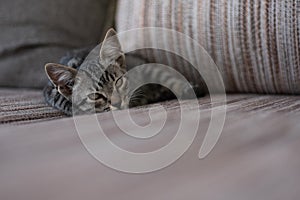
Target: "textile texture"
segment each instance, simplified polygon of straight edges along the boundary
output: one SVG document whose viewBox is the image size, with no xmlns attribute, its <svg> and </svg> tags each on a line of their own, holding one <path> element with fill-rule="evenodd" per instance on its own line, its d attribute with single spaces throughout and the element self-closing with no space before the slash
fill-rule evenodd
<svg viewBox="0 0 300 200">
<path fill-rule="evenodd" d="M 80 139 L 73 118 L 67 118 L 23 125 L 14 126 L 0 125 L 0 200 L 12 199 L 33 200 L 49 199 L 54 200 L 80 200 L 84 199 L 95 200 L 103 199 L 108 200 L 115 200 L 122 199 L 126 200 L 181 199 L 226 200 L 241 199 L 246 200 L 261 199 L 266 200 L 283 199 L 294 200 L 299 199 L 300 137 L 299 131 L 300 127 L 300 99 L 295 96 L 228 95 L 227 115 L 220 139 L 209 155 L 204 159 L 198 159 L 198 154 L 211 119 L 209 98 L 199 98 L 201 117 L 196 137 L 192 145 L 181 158 L 168 167 L 152 173 L 138 174 L 121 173 L 106 166 L 93 157 L 85 147 Z M 97 114 L 99 124 L 95 124 L 90 116 L 81 116 L 76 124 L 80 123 L 84 130 L 81 135 L 91 138 L 92 144 L 96 146 L 101 154 L 116 156 L 95 135 L 100 134 L 99 123 L 106 135 L 115 145 L 129 152 L 143 153 L 156 151 L 170 143 L 176 136 L 180 120 L 180 109 L 175 101 L 165 103 L 167 119 L 162 130 L 153 137 L 145 139 L 138 139 L 123 133 L 113 119 L 112 112 Z M 10 113 L 10 117 L 17 116 L 13 110 L 20 108 L 24 116 L 28 117 L 26 123 L 31 122 L 32 109 L 36 114 L 52 116 L 55 111 L 39 101 L 43 99 L 38 91 L 25 93 L 9 93 L 5 98 L 1 96 L 1 120 Z M 152 118 L 149 117 L 149 108 L 145 107 L 131 110 L 131 117 L 140 126 L 146 125 L 151 121 L 155 124 L 164 119 L 165 115 L 156 105 L 150 105 Z M 192 122 L 197 111 L 191 107 L 190 100 L 184 103 L 184 110 Z M 190 133 L 195 130 L 195 126 L 185 126 L 186 139 L 190 139 Z M 130 132 L 134 131 L 135 126 L 123 122 L 123 127 Z M 36 98 L 36 106 L 28 103 L 27 98 Z M 126 111 L 116 111 L 121 118 L 126 116 Z M 120 160 L 129 162 L 126 157 L 116 157 Z M 159 162 L 163 159 L 159 157 L 150 162 Z M 13 98 L 18 99 L 12 103 L 7 102 Z"/>
<path fill-rule="evenodd" d="M 6 89 L 0 89 L 0 124 L 3 126 L 14 124 L 24 124 L 49 120 L 50 119 L 57 119 L 66 117 L 64 114 L 56 110 L 45 103 L 42 91 L 38 90 L 7 89 Z M 257 112 L 263 111 L 266 113 L 278 113 L 290 115 L 299 114 L 300 112 L 300 97 L 296 96 L 280 95 L 269 95 L 233 94 L 227 96 L 228 112 L 237 114 L 241 112 L 251 115 Z M 195 100 L 187 100 L 183 101 L 183 108 L 189 110 L 194 108 L 190 108 L 194 101 L 198 101 L 200 106 L 200 110 L 209 110 L 211 107 L 211 102 L 209 96 Z M 160 103 L 170 112 L 174 112 L 171 110 L 180 111 L 178 101 L 174 100 Z M 156 108 L 159 104 L 153 104 L 148 106 L 133 108 L 130 112 L 147 113 L 149 108 Z"/>
<path fill-rule="evenodd" d="M 120 0 L 118 5 L 117 18 L 117 27 L 118 31 L 124 31 L 136 28 L 151 27 L 160 27 L 175 30 L 185 34 L 189 36 L 203 46 L 216 63 L 222 75 L 226 88 L 228 92 L 274 93 L 287 94 L 300 94 L 300 0 L 235 0 L 231 1 L 223 0 L 130 0 Z M 178 60 L 169 59 L 167 55 L 153 52 L 149 57 L 149 52 L 143 54 L 144 57 L 153 58 L 153 62 L 166 62 L 171 66 L 176 67 L 172 64 L 177 63 L 179 70 L 184 71 L 184 75 L 188 77 L 193 77 L 193 73 L 189 70 L 183 70 L 187 65 Z M 178 43 L 178 38 L 167 38 L 164 35 L 160 35 L 164 38 L 164 45 L 179 49 L 188 52 L 193 50 L 195 44 Z M 143 39 L 155 43 L 158 39 L 155 35 Z M 197 55 L 190 54 L 190 59 L 196 59 Z"/>
<path fill-rule="evenodd" d="M 115 1 L 103 0 L 52 0 L 48 1 L 32 0 L 1 0 L 0 13 L 0 86 L 40 88 L 44 87 L 47 82 L 47 78 L 44 71 L 44 65 L 48 62 L 56 62 L 69 51 L 75 49 L 97 44 L 101 40 L 102 32 L 106 32 L 107 27 L 112 25 L 113 14 L 110 3 Z"/>
</svg>

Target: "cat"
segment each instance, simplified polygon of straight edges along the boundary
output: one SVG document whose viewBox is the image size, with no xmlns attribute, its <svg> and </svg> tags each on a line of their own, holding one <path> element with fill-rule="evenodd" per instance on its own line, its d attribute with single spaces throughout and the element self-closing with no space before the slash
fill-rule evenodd
<svg viewBox="0 0 300 200">
<path fill-rule="evenodd" d="M 126 75 L 127 69 L 136 66 L 143 64 L 148 62 L 134 55 L 126 55 L 127 66 L 125 60 L 125 55 L 122 50 L 118 37 L 114 29 L 109 29 L 97 55 L 93 55 L 91 59 L 85 59 L 90 52 L 92 48 L 87 48 L 78 50 L 71 53 L 61 59 L 60 64 L 52 63 L 45 64 L 45 71 L 50 81 L 44 89 L 44 96 L 47 103 L 57 109 L 68 115 L 76 114 L 96 112 L 103 112 L 148 104 L 175 98 L 175 94 L 169 90 L 177 91 L 180 96 L 185 98 L 189 98 L 191 88 L 181 81 L 169 74 L 164 70 L 158 67 L 147 68 L 142 71 L 137 71 L 134 77 L 128 78 Z M 171 88 L 169 89 L 163 86 L 156 84 L 150 84 L 144 85 L 136 90 L 128 90 L 130 84 L 137 80 L 142 80 L 150 77 L 155 76 L 161 79 L 167 79 Z M 194 85 L 192 89 L 195 91 L 197 96 L 199 97 L 204 95 L 203 90 Z"/>
</svg>

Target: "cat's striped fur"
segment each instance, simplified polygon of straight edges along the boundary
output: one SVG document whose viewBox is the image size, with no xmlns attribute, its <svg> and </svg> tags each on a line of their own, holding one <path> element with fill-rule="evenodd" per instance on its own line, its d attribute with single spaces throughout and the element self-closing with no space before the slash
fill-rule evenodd
<svg viewBox="0 0 300 200">
<path fill-rule="evenodd" d="M 43 91 L 46 102 L 53 107 L 63 112 L 68 115 L 72 115 L 72 102 L 65 97 L 58 91 L 58 87 L 54 85 L 51 81 L 49 81 Z M 88 54 L 92 49 L 91 47 L 86 47 L 88 48 L 79 49 L 69 53 L 61 59 L 59 63 L 63 65 L 71 67 L 75 69 L 78 69 L 80 65 L 81 65 Z"/>
<path fill-rule="evenodd" d="M 94 53 L 90 53 L 89 58 L 85 60 L 91 49 L 91 48 L 82 49 L 74 52 L 61 59 L 60 64 L 46 64 L 46 72 L 50 80 L 44 91 L 44 95 L 47 102 L 52 106 L 68 115 L 73 115 L 72 107 L 85 113 L 94 111 L 99 112 L 107 111 L 118 108 L 117 109 L 142 105 L 170 99 L 175 97 L 173 93 L 168 89 L 160 85 L 154 84 L 148 84 L 141 87 L 135 91 L 125 91 L 129 84 L 136 80 L 151 79 L 158 79 L 169 83 L 169 88 L 173 91 L 178 91 L 181 97 L 190 92 L 186 84 L 180 81 L 174 76 L 158 67 L 149 67 L 142 71 L 136 71 L 134 77 L 128 77 L 124 76 L 127 69 L 146 63 L 146 61 L 132 55 L 126 55 L 127 66 L 125 66 L 125 55 L 121 54 L 121 50 L 112 53 L 111 47 L 110 45 L 120 47 L 119 43 L 114 41 L 110 41 L 106 38 L 116 35 L 114 31 L 110 30 L 100 49 L 100 54 Z M 195 87 L 197 96 L 201 96 L 203 91 Z M 74 89 L 76 93 L 74 96 Z"/>
</svg>

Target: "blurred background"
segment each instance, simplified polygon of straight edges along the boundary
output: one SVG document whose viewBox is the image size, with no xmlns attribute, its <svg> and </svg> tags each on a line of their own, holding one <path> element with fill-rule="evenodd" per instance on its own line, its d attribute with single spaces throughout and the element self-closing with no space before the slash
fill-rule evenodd
<svg viewBox="0 0 300 200">
<path fill-rule="evenodd" d="M 0 86 L 40 88 L 44 87 L 47 81 L 44 70 L 44 65 L 48 62 L 58 62 L 61 57 L 71 50 L 97 44 L 102 40 L 103 34 L 108 28 L 113 26 L 116 0 L 13 0 L 1 0 L 0 15 Z"/>
</svg>

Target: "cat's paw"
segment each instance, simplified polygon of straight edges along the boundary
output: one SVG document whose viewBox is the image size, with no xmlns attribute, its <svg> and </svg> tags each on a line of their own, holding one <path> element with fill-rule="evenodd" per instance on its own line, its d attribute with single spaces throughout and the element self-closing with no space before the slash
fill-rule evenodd
<svg viewBox="0 0 300 200">
<path fill-rule="evenodd" d="M 84 58 L 76 57 L 76 55 L 71 55 L 69 54 L 61 58 L 59 63 L 64 65 L 67 66 L 77 69 L 83 62 L 84 60 Z"/>
<path fill-rule="evenodd" d="M 68 52 L 66 56 L 62 57 L 60 60 L 60 64 L 62 64 L 76 69 L 82 64 L 89 53 L 92 49 L 92 47 L 86 47 L 88 48 L 83 48 L 75 50 Z"/>
<path fill-rule="evenodd" d="M 83 58 L 75 57 L 71 59 L 67 62 L 67 66 L 75 68 L 77 68 L 83 63 L 84 59 Z"/>
</svg>

